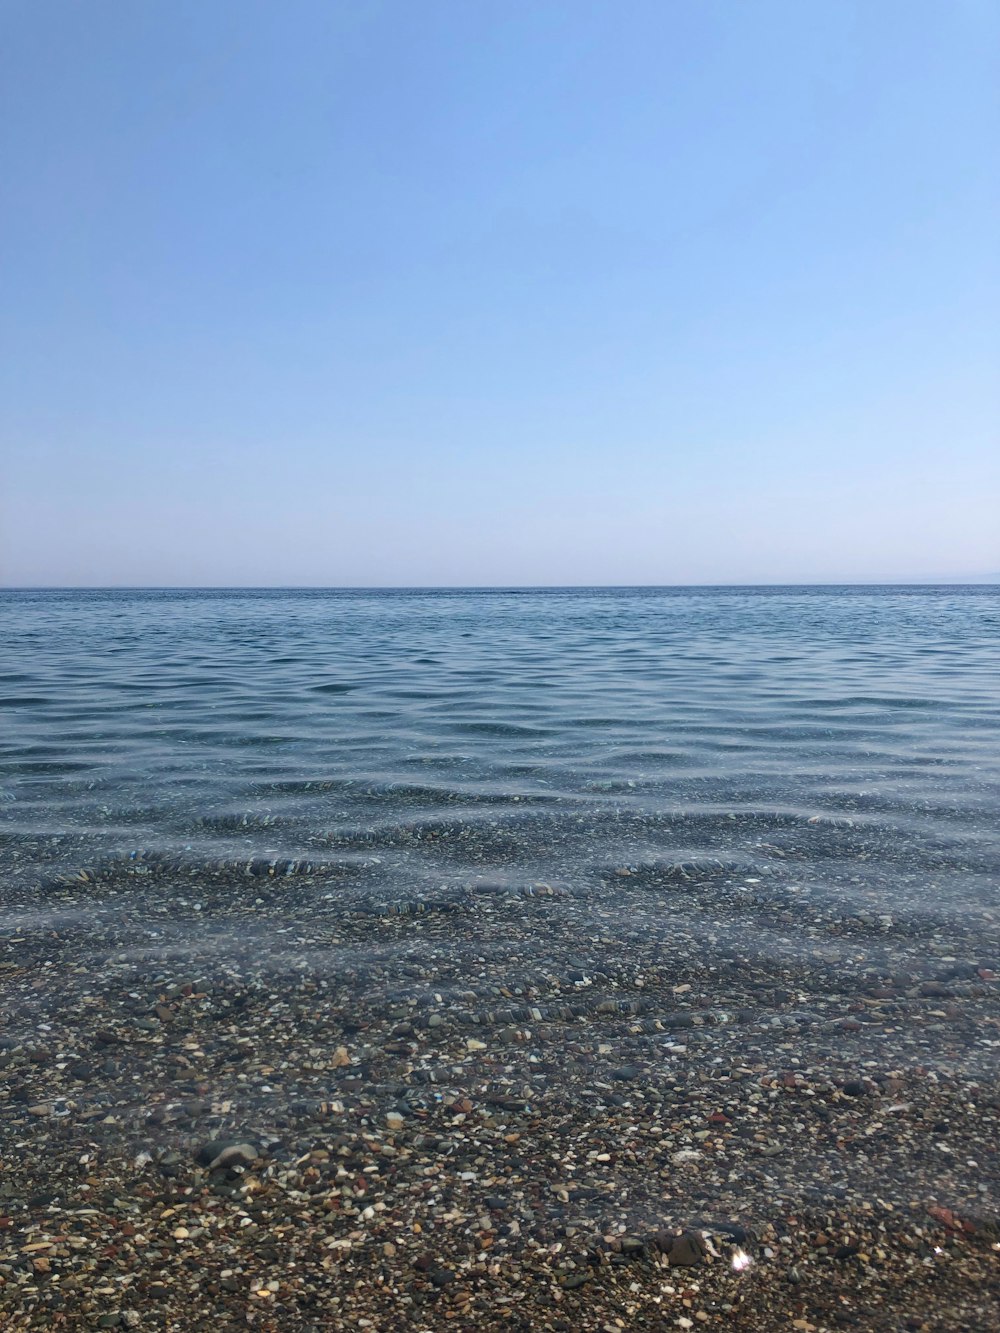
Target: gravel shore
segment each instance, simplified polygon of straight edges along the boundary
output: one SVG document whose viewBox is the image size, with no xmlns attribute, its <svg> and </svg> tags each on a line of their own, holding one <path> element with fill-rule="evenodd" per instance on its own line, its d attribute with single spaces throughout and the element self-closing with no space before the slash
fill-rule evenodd
<svg viewBox="0 0 1000 1333">
<path fill-rule="evenodd" d="M 4 1329 L 529 1330 L 735 1329 L 990 1330 L 1000 1327 L 998 927 L 989 910 L 949 919 L 835 909 L 785 878 L 763 883 L 746 868 L 722 863 L 608 864 L 601 894 L 559 883 L 464 879 L 393 906 L 350 893 L 351 865 L 254 863 L 193 867 L 137 858 L 39 884 L 15 877 L 6 891 L 0 946 L 0 1324 Z"/>
</svg>

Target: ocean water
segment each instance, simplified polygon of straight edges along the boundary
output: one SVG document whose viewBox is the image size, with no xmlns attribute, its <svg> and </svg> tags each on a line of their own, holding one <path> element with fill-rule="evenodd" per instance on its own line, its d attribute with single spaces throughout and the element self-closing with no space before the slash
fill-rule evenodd
<svg viewBox="0 0 1000 1333">
<path fill-rule="evenodd" d="M 10 591 L 0 594 L 4 646 L 0 671 L 0 858 L 7 883 L 36 893 L 51 877 L 124 861 L 243 866 L 246 882 L 333 864 L 346 871 L 337 892 L 390 907 L 472 884 L 517 892 L 540 884 L 605 903 L 625 876 L 674 883 L 720 873 L 760 895 L 794 877 L 794 888 L 862 912 L 931 911 L 948 916 L 995 903 L 1000 785 L 1000 590 L 992 586 L 518 590 Z"/>
</svg>

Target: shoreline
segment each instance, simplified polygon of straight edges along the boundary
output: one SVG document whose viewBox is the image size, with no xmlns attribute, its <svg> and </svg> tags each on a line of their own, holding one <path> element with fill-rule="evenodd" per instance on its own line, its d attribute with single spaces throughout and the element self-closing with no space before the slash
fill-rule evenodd
<svg viewBox="0 0 1000 1333">
<path fill-rule="evenodd" d="M 232 868 L 110 865 L 95 875 L 12 895 L 0 947 L 0 1310 L 9 1328 L 510 1329 L 994 1329 L 1000 1310 L 997 1143 L 1000 1139 L 999 1010 L 992 937 L 977 920 L 885 941 L 879 924 L 810 907 L 814 942 L 782 955 L 776 944 L 797 908 L 774 886 L 751 903 L 717 875 L 682 882 L 623 870 L 600 902 L 547 883 L 516 891 L 480 877 L 392 916 L 352 900 L 336 871 L 256 878 Z"/>
</svg>

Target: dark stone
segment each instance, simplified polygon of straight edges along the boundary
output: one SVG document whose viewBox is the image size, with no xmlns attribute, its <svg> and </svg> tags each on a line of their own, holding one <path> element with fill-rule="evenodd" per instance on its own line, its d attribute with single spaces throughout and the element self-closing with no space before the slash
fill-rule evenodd
<svg viewBox="0 0 1000 1333">
<path fill-rule="evenodd" d="M 636 1065 L 627 1065 L 611 1071 L 611 1078 L 620 1081 L 632 1081 L 640 1076 L 641 1070 Z"/>
<path fill-rule="evenodd" d="M 689 1231 L 676 1238 L 668 1256 L 670 1266 L 692 1266 L 701 1262 L 707 1251 L 704 1239 L 699 1233 Z"/>
<path fill-rule="evenodd" d="M 431 1283 L 437 1287 L 444 1287 L 452 1283 L 455 1279 L 455 1273 L 451 1270 L 442 1268 L 432 1269 L 429 1275 Z"/>
<path fill-rule="evenodd" d="M 260 1154 L 257 1146 L 242 1140 L 212 1140 L 201 1147 L 196 1156 L 198 1163 L 211 1169 L 230 1168 L 237 1165 L 246 1166 L 257 1160 Z"/>
</svg>

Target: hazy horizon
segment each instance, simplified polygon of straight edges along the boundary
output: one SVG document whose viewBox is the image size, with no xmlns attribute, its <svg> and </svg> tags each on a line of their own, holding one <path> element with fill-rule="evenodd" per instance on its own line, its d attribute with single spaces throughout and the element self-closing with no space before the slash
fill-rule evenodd
<svg viewBox="0 0 1000 1333">
<path fill-rule="evenodd" d="M 2 584 L 0 590 L 10 592 L 164 591 L 189 592 L 206 591 L 229 592 L 252 591 L 296 592 L 301 591 L 355 592 L 380 591 L 419 592 L 449 591 L 457 593 L 483 591 L 598 591 L 728 589 L 904 588 L 1000 586 L 1000 574 L 951 579 L 917 578 L 891 581 L 875 580 L 850 582 L 822 581 L 807 583 L 717 583 L 563 584 L 209 584 Z"/>
<path fill-rule="evenodd" d="M 17 0 L 4 9 L 0 142 L 8 201 L 2 228 L 8 260 L 0 333 L 0 582 L 5 587 L 371 587 L 748 586 L 989 582 L 1000 578 L 1000 181 L 993 166 L 1000 108 L 993 68 L 1000 45 L 1000 9 L 980 3 L 761 0 L 752 7 L 655 1 L 506 3 L 225 0 L 128 7 Z"/>
</svg>

